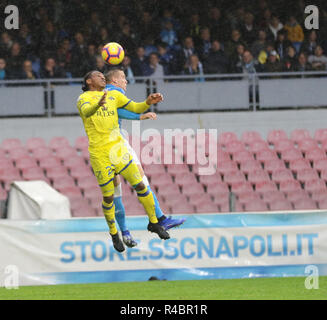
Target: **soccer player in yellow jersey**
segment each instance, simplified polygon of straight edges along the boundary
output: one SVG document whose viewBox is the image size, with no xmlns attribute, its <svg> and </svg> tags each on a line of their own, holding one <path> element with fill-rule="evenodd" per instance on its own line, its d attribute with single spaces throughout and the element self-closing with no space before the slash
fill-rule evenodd
<svg viewBox="0 0 327 320">
<path fill-rule="evenodd" d="M 114 189 L 114 179 L 115 175 L 120 174 L 129 182 L 136 192 L 139 200 L 143 206 L 149 218 L 148 230 L 157 234 L 160 238 L 165 240 L 170 238 L 169 233 L 158 222 L 155 211 L 155 202 L 152 194 L 143 181 L 137 165 L 133 162 L 133 158 L 124 144 L 124 140 L 121 135 L 118 121 L 117 108 L 123 108 L 136 113 L 142 113 L 148 109 L 151 104 L 158 103 L 164 99 L 160 93 L 150 94 L 144 102 L 137 103 L 129 99 L 124 95 L 118 91 L 108 92 L 102 92 L 106 85 L 106 81 L 104 76 L 101 72 L 95 71 L 91 71 L 85 75 L 82 88 L 84 93 L 79 96 L 77 103 L 77 108 L 82 119 L 89 142 L 89 146 L 90 162 L 102 192 L 103 196 L 102 208 L 115 249 L 120 252 L 124 251 L 124 246 L 119 236 L 115 220 Z"/>
</svg>

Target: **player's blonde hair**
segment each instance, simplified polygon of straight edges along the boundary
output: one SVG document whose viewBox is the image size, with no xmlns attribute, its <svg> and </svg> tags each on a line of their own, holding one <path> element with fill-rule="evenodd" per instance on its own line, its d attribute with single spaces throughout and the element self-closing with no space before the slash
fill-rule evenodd
<svg viewBox="0 0 327 320">
<path fill-rule="evenodd" d="M 105 78 L 107 83 L 111 83 L 117 74 L 119 72 L 124 71 L 121 68 L 117 67 L 115 68 L 114 68 L 110 70 L 105 74 Z"/>
</svg>

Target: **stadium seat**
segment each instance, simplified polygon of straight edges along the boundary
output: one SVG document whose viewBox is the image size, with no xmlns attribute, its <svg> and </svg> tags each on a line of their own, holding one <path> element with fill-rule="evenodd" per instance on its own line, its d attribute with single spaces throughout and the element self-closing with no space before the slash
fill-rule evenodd
<svg viewBox="0 0 327 320">
<path fill-rule="evenodd" d="M 264 182 L 259 182 L 255 184 L 255 188 L 256 192 L 263 193 L 267 192 L 271 192 L 277 190 L 277 185 L 272 181 L 262 181 Z"/>
<path fill-rule="evenodd" d="M 172 177 L 167 173 L 165 171 L 164 173 L 160 173 L 154 174 L 151 175 L 151 186 L 155 187 L 155 188 L 159 187 L 163 185 L 169 185 L 173 183 Z"/>
<path fill-rule="evenodd" d="M 245 161 L 254 160 L 254 158 L 253 154 L 249 151 L 245 150 L 240 150 L 242 151 L 235 152 L 233 155 L 233 161 L 239 164 L 240 163 Z"/>
<path fill-rule="evenodd" d="M 190 202 L 192 205 L 197 199 L 197 197 L 190 197 L 190 201 L 188 201 L 188 199 L 187 195 L 179 193 L 175 193 L 177 194 L 172 194 L 161 197 L 164 203 L 168 206 L 173 206 L 176 204 L 181 203 L 185 203 Z M 161 202 L 160 203 L 161 205 Z"/>
<path fill-rule="evenodd" d="M 39 166 L 44 169 L 52 169 L 50 168 L 61 166 L 61 161 L 57 158 L 53 156 L 50 157 L 42 158 L 39 160 Z"/>
<path fill-rule="evenodd" d="M 217 165 L 217 171 L 221 174 L 223 175 L 229 172 L 238 170 L 238 168 L 237 164 L 233 161 L 229 160 L 230 161 L 218 162 Z"/>
<path fill-rule="evenodd" d="M 257 141 L 261 141 L 263 140 L 259 132 L 255 131 L 244 131 L 241 136 L 241 140 L 245 145 L 249 145 L 254 142 Z"/>
<path fill-rule="evenodd" d="M 81 153 L 81 155 L 84 159 L 86 161 L 89 163 L 89 153 L 88 149 L 83 149 Z"/>
<path fill-rule="evenodd" d="M 211 175 L 200 175 L 199 178 L 199 182 L 203 185 L 207 187 L 208 185 L 212 185 L 222 181 L 222 178 L 220 174 L 218 173 Z"/>
<path fill-rule="evenodd" d="M 315 179 L 308 181 L 306 181 L 305 186 L 305 190 L 310 193 L 311 193 L 317 190 L 321 190 L 325 189 L 326 191 L 326 182 L 325 182 L 322 177 L 321 179 Z"/>
<path fill-rule="evenodd" d="M 319 160 L 323 160 L 327 159 L 325 151 L 319 148 L 317 148 L 312 150 L 311 150 L 307 152 L 306 151 L 305 158 L 308 159 L 308 160 L 313 162 Z"/>
<path fill-rule="evenodd" d="M 229 195 L 230 195 L 229 191 L 225 192 L 216 193 L 213 197 L 213 202 L 218 205 L 222 205 L 227 202 L 229 201 Z"/>
<path fill-rule="evenodd" d="M 10 149 L 8 154 L 11 159 L 15 161 L 16 160 L 23 158 L 31 157 L 30 156 L 28 150 L 24 147 L 19 147 L 21 148 L 16 148 Z"/>
<path fill-rule="evenodd" d="M 6 158 L 6 151 L 4 149 L 0 148 L 0 158 Z"/>
<path fill-rule="evenodd" d="M 284 193 L 278 190 L 271 190 L 273 191 L 261 192 L 262 198 L 266 203 L 271 203 L 278 200 L 284 200 L 285 198 L 285 197 Z"/>
<path fill-rule="evenodd" d="M 300 190 L 302 189 L 299 181 L 292 179 L 294 180 L 291 180 L 281 181 L 279 185 L 279 190 L 285 192 L 291 191 L 294 190 Z"/>
<path fill-rule="evenodd" d="M 48 178 L 52 180 L 59 179 L 59 178 L 68 176 L 68 172 L 66 168 L 63 166 L 58 166 L 54 167 L 46 168 L 46 174 Z"/>
<path fill-rule="evenodd" d="M 160 164 L 154 164 L 150 165 L 144 165 L 143 167 L 144 171 L 147 176 L 151 176 L 153 174 L 162 173 L 166 173 L 166 171 L 164 165 Z"/>
<path fill-rule="evenodd" d="M 319 148 L 317 141 L 313 140 L 315 139 L 308 138 L 310 139 L 306 139 L 299 141 L 298 145 L 298 149 L 302 151 L 300 152 L 306 153 L 312 150 Z"/>
<path fill-rule="evenodd" d="M 322 170 L 327 170 L 327 157 L 326 159 L 322 159 L 314 160 L 313 163 L 313 168 L 316 169 L 319 174 Z"/>
<path fill-rule="evenodd" d="M 77 154 L 76 150 L 73 147 L 69 146 L 64 146 L 62 147 L 57 149 L 55 155 L 58 158 L 63 161 L 63 160 L 71 157 L 75 157 L 79 155 Z"/>
<path fill-rule="evenodd" d="M 199 203 L 195 205 L 195 209 L 196 213 L 218 213 L 219 211 L 218 205 L 212 202 L 208 202 L 204 201 L 206 202 L 199 202 Z"/>
<path fill-rule="evenodd" d="M 75 146 L 76 150 L 80 151 L 84 150 L 88 148 L 88 140 L 87 136 L 79 136 L 81 137 L 77 137 L 75 141 Z"/>
<path fill-rule="evenodd" d="M 4 170 L 8 168 L 13 168 L 14 166 L 14 165 L 11 159 L 7 158 L 0 158 L 0 170 L 2 169 Z"/>
<path fill-rule="evenodd" d="M 23 170 L 21 169 L 32 168 L 38 167 L 38 165 L 35 159 L 30 157 L 25 157 L 27 158 L 22 157 L 24 158 L 17 159 L 15 162 L 17 168 Z"/>
<path fill-rule="evenodd" d="M 75 182 L 73 178 L 67 175 L 62 177 L 56 178 L 53 179 L 53 188 L 57 189 L 58 190 L 65 188 L 72 187 L 76 187 Z"/>
<path fill-rule="evenodd" d="M 165 196 L 166 200 L 168 196 L 175 193 L 180 193 L 180 189 L 179 189 L 178 185 L 172 183 L 168 185 L 162 185 L 157 188 L 157 193 L 161 195 L 161 196 Z"/>
<path fill-rule="evenodd" d="M 270 181 L 270 178 L 268 172 L 262 169 L 258 169 L 256 170 L 250 171 L 248 174 L 248 181 L 252 184 L 256 184 L 265 181 Z"/>
<path fill-rule="evenodd" d="M 69 187 L 64 187 L 56 189 L 63 194 L 69 198 L 69 200 L 76 198 L 78 198 L 82 197 L 82 194 L 80 189 L 76 186 L 67 186 Z"/>
<path fill-rule="evenodd" d="M 256 154 L 261 151 L 268 150 L 270 150 L 268 143 L 266 141 L 262 140 L 263 141 L 257 141 L 251 142 L 248 146 L 249 151 L 255 154 Z"/>
<path fill-rule="evenodd" d="M 260 162 L 256 160 L 248 160 L 240 163 L 240 169 L 243 173 L 248 174 L 256 170 L 261 170 L 262 168 L 262 166 Z"/>
<path fill-rule="evenodd" d="M 8 139 L 4 139 L 1 144 L 1 148 L 8 152 L 9 151 L 12 149 L 18 148 L 22 148 L 23 146 L 21 141 L 19 140 L 21 139 L 13 138 L 6 138 Z"/>
<path fill-rule="evenodd" d="M 179 173 L 174 175 L 174 180 L 177 185 L 182 186 L 189 184 L 191 185 L 195 184 L 199 183 L 198 182 L 194 174 L 190 172 L 186 173 Z"/>
<path fill-rule="evenodd" d="M 292 140 L 286 139 L 282 139 L 284 140 L 279 140 L 275 141 L 274 145 L 274 149 L 277 153 L 281 153 L 285 151 L 294 149 L 295 148 L 294 143 Z"/>
<path fill-rule="evenodd" d="M 311 167 L 310 163 L 308 159 L 298 159 L 290 161 L 289 165 L 289 169 L 294 173 L 296 173 L 303 170 L 307 169 L 311 169 Z"/>
<path fill-rule="evenodd" d="M 49 147 L 54 150 L 60 149 L 61 148 L 70 146 L 70 144 L 67 138 L 62 136 L 60 137 L 53 137 L 49 142 Z"/>
<path fill-rule="evenodd" d="M 27 139 L 26 143 L 26 147 L 29 151 L 33 151 L 33 150 L 46 147 L 46 143 L 44 139 L 40 137 L 35 137 Z"/>
<path fill-rule="evenodd" d="M 174 214 L 191 214 L 195 213 L 195 210 L 194 206 L 189 203 L 179 203 L 181 204 L 177 204 L 172 207 L 171 208 L 171 213 Z"/>
<path fill-rule="evenodd" d="M 32 167 L 30 168 L 23 168 L 22 171 L 22 176 L 24 180 L 42 180 L 46 178 L 43 171 L 40 167 Z"/>
<path fill-rule="evenodd" d="M 301 151 L 297 149 L 293 148 L 293 149 L 286 150 L 282 152 L 281 153 L 281 158 L 286 162 L 294 161 L 295 160 L 304 158 L 303 157 L 303 155 Z"/>
<path fill-rule="evenodd" d="M 96 217 L 97 215 L 97 213 L 95 209 L 90 206 L 85 206 L 80 208 L 79 208 L 75 210 L 72 210 L 72 217 L 80 217 L 78 218 L 87 217 Z"/>
<path fill-rule="evenodd" d="M 207 188 L 207 193 L 213 196 L 214 196 L 218 195 L 216 194 L 229 193 L 229 189 L 227 183 L 223 182 L 218 182 L 217 184 L 213 185 L 209 185 Z"/>
<path fill-rule="evenodd" d="M 85 167 L 87 166 L 84 159 L 80 156 L 76 155 L 63 159 L 64 166 L 69 169 L 73 169 L 73 168 L 78 166 L 79 167 Z"/>
<path fill-rule="evenodd" d="M 183 163 L 184 164 L 173 164 L 167 165 L 166 164 L 167 172 L 172 175 L 177 173 L 184 172 L 190 172 L 189 168 L 187 164 Z"/>
<path fill-rule="evenodd" d="M 314 138 L 318 143 L 322 143 L 323 141 L 327 140 L 327 129 L 323 128 L 325 129 L 317 129 L 314 134 Z"/>
<path fill-rule="evenodd" d="M 237 196 L 240 203 L 245 204 L 251 202 L 261 201 L 260 194 L 255 192 L 256 191 L 246 191 L 248 192 L 243 192 L 238 194 Z"/>
<path fill-rule="evenodd" d="M 290 138 L 293 142 L 297 144 L 301 141 L 305 139 L 310 139 L 311 137 L 311 136 L 310 132 L 306 129 L 294 129 L 290 134 Z"/>
<path fill-rule="evenodd" d="M 32 150 L 32 155 L 35 159 L 39 161 L 44 158 L 52 157 L 54 155 L 52 149 L 51 149 L 47 147 L 40 147 Z"/>
<path fill-rule="evenodd" d="M 225 151 L 230 154 L 232 155 L 238 152 L 242 151 L 246 151 L 246 149 L 244 143 L 240 141 L 231 141 L 225 145 Z"/>
<path fill-rule="evenodd" d="M 231 159 L 230 154 L 225 151 L 221 149 L 218 149 L 217 154 L 217 160 L 218 164 L 220 162 L 230 161 Z"/>
<path fill-rule="evenodd" d="M 184 194 L 190 197 L 191 196 L 197 196 L 198 194 L 202 194 L 204 191 L 203 186 L 199 183 L 194 183 L 192 184 L 187 184 L 182 186 L 182 194 Z"/>
<path fill-rule="evenodd" d="M 323 189 L 318 189 L 314 190 L 311 192 L 310 192 L 311 194 L 311 198 L 315 201 L 319 201 L 317 202 L 327 199 L 327 189 L 325 188 Z"/>
<path fill-rule="evenodd" d="M 10 189 L 11 183 L 14 181 L 19 181 L 23 180 L 19 172 L 19 169 L 12 167 L 13 168 L 8 168 L 3 171 L 0 170 L 0 183 L 1 181 L 4 183 L 4 187 L 6 191 L 9 191 Z"/>
<path fill-rule="evenodd" d="M 264 150 L 258 151 L 255 156 L 256 160 L 262 162 L 260 163 L 265 163 L 266 161 L 273 160 L 278 160 L 278 157 L 275 151 L 273 150 L 266 149 Z"/>
<path fill-rule="evenodd" d="M 90 200 L 92 202 L 102 203 L 103 196 L 102 195 L 101 190 L 100 188 L 96 188 L 92 187 L 93 188 L 88 188 L 83 190 L 84 196 L 85 198 Z M 123 197 L 126 197 L 127 195 L 128 194 L 123 192 Z"/>
<path fill-rule="evenodd" d="M 8 194 L 6 190 L 1 187 L 1 184 L 0 187 L 0 201 L 6 201 Z"/>
<path fill-rule="evenodd" d="M 71 168 L 70 173 L 71 176 L 76 179 L 83 177 L 90 177 L 94 176 L 93 172 L 92 172 L 90 167 L 86 166 L 84 167 L 77 167 Z"/>
<path fill-rule="evenodd" d="M 285 165 L 284 161 L 277 159 L 279 160 L 269 160 L 264 163 L 264 170 L 268 172 L 270 174 L 272 174 L 274 171 L 284 169 L 286 168 Z"/>
<path fill-rule="evenodd" d="M 213 202 L 213 200 L 211 196 L 207 193 L 204 193 L 200 194 L 195 197 L 190 197 L 188 201 L 189 203 L 193 205 L 197 205 L 197 203 L 208 202 Z"/>
<path fill-rule="evenodd" d="M 98 183 L 94 175 L 90 176 L 84 177 L 78 177 L 77 180 L 77 186 L 83 190 L 91 188 L 99 188 Z"/>
<path fill-rule="evenodd" d="M 301 199 L 309 199 L 309 196 L 307 192 L 303 189 L 299 190 L 297 190 L 289 191 L 285 192 L 286 199 L 293 203 Z"/>
<path fill-rule="evenodd" d="M 302 183 L 304 183 L 308 181 L 317 179 L 319 178 L 318 174 L 316 170 L 311 168 L 307 168 L 307 169 L 298 170 L 296 179 Z"/>
<path fill-rule="evenodd" d="M 314 210 L 318 208 L 317 205 L 317 203 L 313 200 L 309 198 L 305 199 L 300 199 L 294 202 L 293 201 L 294 209 L 297 210 L 309 210 L 314 209 Z"/>
<path fill-rule="evenodd" d="M 218 135 L 218 143 L 225 147 L 228 144 L 233 141 L 237 141 L 238 140 L 237 135 L 233 132 L 222 132 L 222 133 Z"/>
<path fill-rule="evenodd" d="M 293 210 L 293 207 L 291 202 L 286 199 L 280 199 L 282 200 L 277 200 L 270 203 L 269 204 L 270 210 L 272 211 L 276 211 Z"/>
<path fill-rule="evenodd" d="M 321 147 L 320 148 L 325 152 L 327 152 L 327 140 L 325 140 L 321 143 Z"/>
<path fill-rule="evenodd" d="M 232 185 L 234 183 L 241 182 L 245 182 L 246 180 L 244 175 L 241 171 L 237 170 L 233 170 L 235 171 L 226 172 L 224 175 L 224 183 L 225 181 L 228 185 Z"/>
<path fill-rule="evenodd" d="M 244 210 L 247 212 L 257 211 L 260 212 L 268 211 L 268 209 L 267 204 L 262 200 L 261 199 L 251 202 L 249 202 L 244 204 Z"/>
<path fill-rule="evenodd" d="M 70 206 L 71 210 L 75 211 L 76 210 L 80 209 L 84 207 L 87 207 L 88 209 L 89 205 L 90 205 L 88 200 L 84 198 L 80 197 L 82 198 L 75 198 L 70 200 Z"/>
<path fill-rule="evenodd" d="M 247 181 L 243 182 L 237 182 L 232 184 L 231 187 L 231 191 L 237 194 L 244 192 L 253 191 L 253 189 L 251 183 Z"/>
<path fill-rule="evenodd" d="M 281 130 L 275 129 L 277 130 L 272 130 L 268 132 L 267 139 L 268 143 L 274 145 L 279 141 L 282 140 L 288 139 L 288 137 L 285 131 L 280 129 Z"/>
<path fill-rule="evenodd" d="M 280 169 L 273 172 L 272 173 L 272 177 L 271 175 L 272 180 L 278 183 L 281 183 L 283 181 L 288 181 L 294 179 L 293 175 L 291 171 L 292 170 L 286 169 Z"/>
</svg>

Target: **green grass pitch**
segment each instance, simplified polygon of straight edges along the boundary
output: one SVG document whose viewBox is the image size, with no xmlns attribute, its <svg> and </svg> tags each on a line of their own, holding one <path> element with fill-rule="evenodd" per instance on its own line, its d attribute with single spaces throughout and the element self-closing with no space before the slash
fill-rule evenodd
<svg viewBox="0 0 327 320">
<path fill-rule="evenodd" d="M 108 300 L 327 300 L 327 276 L 323 277 L 319 277 L 319 289 L 305 289 L 305 278 L 301 277 L 236 279 L 220 280 L 200 280 L 166 281 L 129 282 L 115 283 L 83 284 L 65 285 L 39 286 L 21 287 L 18 289 L 12 289 L 0 288 L 0 300 Z"/>
</svg>

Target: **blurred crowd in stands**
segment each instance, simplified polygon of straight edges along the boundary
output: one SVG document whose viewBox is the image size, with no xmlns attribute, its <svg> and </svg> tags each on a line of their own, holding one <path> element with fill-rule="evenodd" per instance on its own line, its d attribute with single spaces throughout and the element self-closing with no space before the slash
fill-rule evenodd
<svg viewBox="0 0 327 320">
<path fill-rule="evenodd" d="M 130 0 L 108 1 L 100 0 L 71 1 L 52 0 L 16 1 L 20 12 L 20 23 L 19 30 L 0 29 L 0 80 L 12 79 L 65 78 L 82 77 L 87 71 L 95 69 L 105 72 L 108 67 L 101 58 L 101 49 L 104 44 L 114 41 L 119 42 L 125 49 L 125 58 L 122 65 L 131 82 L 135 76 L 193 75 L 235 73 L 277 72 L 292 71 L 327 71 L 327 16 L 326 3 L 319 4 L 319 30 L 305 30 L 304 25 L 306 0 L 286 1 L 270 0 L 233 1 L 220 0 L 215 1 L 203 0 L 194 6 L 194 2 L 149 0 Z"/>
</svg>

